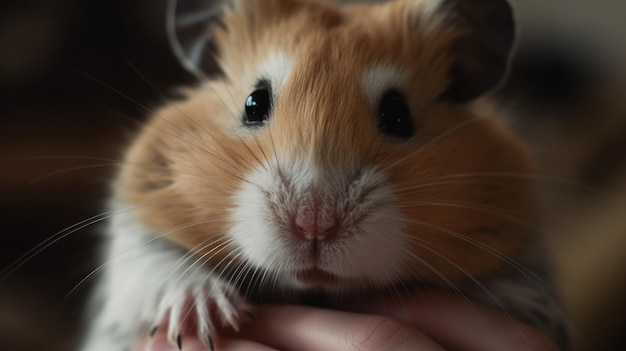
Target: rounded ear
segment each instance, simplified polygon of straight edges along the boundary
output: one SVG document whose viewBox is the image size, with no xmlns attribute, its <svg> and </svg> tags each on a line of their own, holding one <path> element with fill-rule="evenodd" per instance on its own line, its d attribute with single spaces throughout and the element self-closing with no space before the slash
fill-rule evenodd
<svg viewBox="0 0 626 351">
<path fill-rule="evenodd" d="M 166 18 L 168 40 L 175 55 L 183 67 L 196 76 L 204 77 L 222 73 L 217 60 L 216 48 L 212 36 L 213 27 L 220 24 L 220 16 L 224 7 L 229 2 L 225 0 L 168 0 Z"/>
<path fill-rule="evenodd" d="M 508 67 L 516 32 L 512 7 L 507 0 L 441 0 L 439 9 L 453 26 L 459 29 L 459 34 L 451 48 L 454 62 L 449 73 L 451 82 L 447 90 L 441 95 L 441 99 L 459 102 L 465 102 L 473 100 L 498 85 L 506 75 Z"/>
</svg>

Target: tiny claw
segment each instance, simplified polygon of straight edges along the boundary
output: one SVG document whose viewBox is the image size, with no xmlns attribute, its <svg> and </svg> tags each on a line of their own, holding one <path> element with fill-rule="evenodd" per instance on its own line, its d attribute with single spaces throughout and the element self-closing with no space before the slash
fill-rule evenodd
<svg viewBox="0 0 626 351">
<path fill-rule="evenodd" d="M 205 335 L 202 340 L 205 346 L 210 347 L 208 348 L 212 351 L 214 351 L 214 348 L 212 340 L 210 336 L 209 335 Z"/>
<path fill-rule="evenodd" d="M 178 349 L 182 351 L 182 342 L 180 334 L 179 334 L 176 339 L 176 344 L 177 342 Z"/>
<path fill-rule="evenodd" d="M 241 331 L 240 330 L 239 324 L 236 319 L 231 315 L 227 317 L 227 320 L 231 327 L 237 332 Z"/>
<path fill-rule="evenodd" d="M 158 326 L 154 326 L 150 331 L 149 335 L 151 336 L 149 337 L 153 337 L 156 333 L 158 329 Z"/>
</svg>

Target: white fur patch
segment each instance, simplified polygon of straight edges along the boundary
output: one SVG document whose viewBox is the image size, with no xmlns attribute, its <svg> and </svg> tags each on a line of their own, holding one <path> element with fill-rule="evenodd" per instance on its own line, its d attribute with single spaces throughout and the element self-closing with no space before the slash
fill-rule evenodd
<svg viewBox="0 0 626 351">
<path fill-rule="evenodd" d="M 288 78 L 292 68 L 292 61 L 284 52 L 273 52 L 260 64 L 256 79 L 267 79 L 271 86 L 274 100 L 277 97 L 285 82 Z"/>
<path fill-rule="evenodd" d="M 362 83 L 365 94 L 372 105 L 376 105 L 385 92 L 391 89 L 399 89 L 404 85 L 405 79 L 405 75 L 398 69 L 390 65 L 378 65 L 369 69 L 363 74 Z"/>
<path fill-rule="evenodd" d="M 414 0 L 414 6 L 420 10 L 420 13 L 423 18 L 428 18 L 432 16 L 438 10 L 443 6 L 443 0 Z"/>
<path fill-rule="evenodd" d="M 177 229 L 175 228 L 163 233 L 153 233 L 134 217 L 132 211 L 126 210 L 113 215 L 108 230 L 109 245 L 103 266 L 105 274 L 98 287 L 99 309 L 90 320 L 92 324 L 80 350 L 85 351 L 97 351 L 126 350 L 136 343 L 138 335 L 154 326 L 165 327 L 170 344 L 175 345 L 177 337 L 182 334 L 196 333 L 201 338 L 208 335 L 216 336 L 221 328 L 211 317 L 209 307 L 213 304 L 215 313 L 224 323 L 237 324 L 237 318 L 249 308 L 230 284 L 221 278 L 218 273 L 203 264 L 203 259 L 188 255 L 187 251 L 160 237 Z M 195 319 L 197 331 L 184 330 L 189 324 L 183 323 L 190 318 Z M 193 306 L 193 310 L 189 310 L 189 306 Z"/>
<path fill-rule="evenodd" d="M 235 207 L 232 214 L 233 226 L 228 234 L 241 249 L 245 258 L 253 265 L 269 272 L 274 284 L 289 288 L 305 288 L 309 286 L 298 281 L 295 273 L 315 268 L 338 277 L 342 281 L 336 286 L 321 286 L 327 289 L 355 290 L 367 286 L 384 286 L 397 281 L 405 272 L 407 259 L 406 246 L 407 237 L 403 230 L 403 221 L 399 212 L 394 206 L 393 193 L 383 174 L 372 169 L 363 170 L 358 176 L 348 170 L 321 169 L 311 160 L 298 160 L 282 155 L 279 163 L 273 160 L 247 175 L 248 182 L 244 182 L 234 198 Z M 311 253 L 311 242 L 294 236 L 290 227 L 300 199 L 311 196 L 311 192 L 331 205 L 339 217 L 340 229 L 333 240 L 318 243 L 318 253 L 315 259 Z"/>
<path fill-rule="evenodd" d="M 288 189 L 280 180 L 277 174 L 279 167 L 281 172 L 287 173 L 293 181 L 296 187 L 301 186 L 295 192 L 303 192 L 305 184 L 311 184 L 317 178 L 311 165 L 312 161 L 300 160 L 296 161 L 285 158 L 278 162 L 274 161 L 260 167 L 246 177 L 250 181 L 242 183 L 242 188 L 235 194 L 235 207 L 231 218 L 235 224 L 231 231 L 231 234 L 238 246 L 242 248 L 243 254 L 254 266 L 261 267 L 280 265 L 280 259 L 275 262 L 271 259 L 278 258 L 270 253 L 289 249 L 286 247 L 280 248 L 281 244 L 279 240 L 281 230 L 269 206 L 269 200 L 267 195 L 278 196 L 282 193 L 287 194 Z M 294 196 L 290 196 L 283 204 L 285 208 L 292 209 L 296 206 Z"/>
</svg>

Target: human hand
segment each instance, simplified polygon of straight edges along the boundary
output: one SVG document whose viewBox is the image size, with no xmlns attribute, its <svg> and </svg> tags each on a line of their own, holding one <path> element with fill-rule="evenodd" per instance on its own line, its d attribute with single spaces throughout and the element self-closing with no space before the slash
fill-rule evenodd
<svg viewBox="0 0 626 351">
<path fill-rule="evenodd" d="M 239 334 L 226 329 L 221 340 L 213 340 L 215 351 L 246 350 L 316 351 L 321 350 L 386 350 L 390 351 L 411 350 L 518 350 L 553 351 L 558 349 L 554 343 L 543 333 L 516 320 L 502 312 L 446 293 L 423 292 L 418 295 L 396 300 L 364 301 L 344 306 L 348 311 L 331 310 L 300 306 L 265 306 L 258 308 L 256 321 L 245 325 Z M 165 333 L 157 332 L 146 349 L 152 351 L 177 350 L 166 342 Z M 206 347 L 196 337 L 184 336 L 182 343 L 182 351 L 207 351 Z"/>
</svg>

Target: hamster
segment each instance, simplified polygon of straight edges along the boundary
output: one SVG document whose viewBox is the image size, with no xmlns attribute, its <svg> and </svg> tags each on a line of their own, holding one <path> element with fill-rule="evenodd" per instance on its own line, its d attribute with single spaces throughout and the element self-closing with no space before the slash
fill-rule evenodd
<svg viewBox="0 0 626 351">
<path fill-rule="evenodd" d="M 399 0 L 378 4 L 341 6 L 313 0 L 249 0 L 215 1 L 184 0 L 171 3 L 172 17 L 168 29 L 176 51 L 184 65 L 199 77 L 200 83 L 183 91 L 186 99 L 169 104 L 156 112 L 130 145 L 113 187 L 103 274 L 96 292 L 97 308 L 82 351 L 128 350 L 138 336 L 156 326 L 166 326 L 169 340 L 176 346 L 180 333 L 217 337 L 222 324 L 238 328 L 258 302 L 299 302 L 299 297 L 392 294 L 401 287 L 437 286 L 502 309 L 539 328 L 562 344 L 566 340 L 559 304 L 550 287 L 550 264 L 543 249 L 538 198 L 532 176 L 532 164 L 522 143 L 493 115 L 472 105 L 504 78 L 516 33 L 512 10 L 505 0 Z"/>
</svg>

